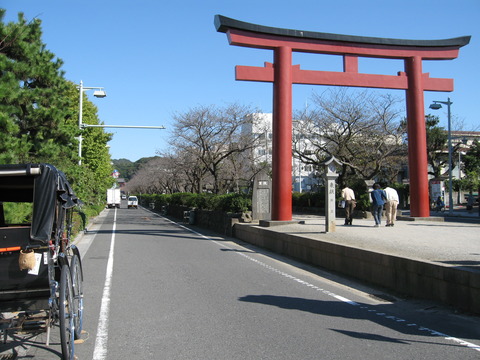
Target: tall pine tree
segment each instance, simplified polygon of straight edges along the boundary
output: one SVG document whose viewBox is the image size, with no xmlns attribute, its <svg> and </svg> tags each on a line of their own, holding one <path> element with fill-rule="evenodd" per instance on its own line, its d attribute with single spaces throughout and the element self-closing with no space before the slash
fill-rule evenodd
<svg viewBox="0 0 480 360">
<path fill-rule="evenodd" d="M 0 162 L 5 163 L 49 162 L 65 165 L 72 160 L 72 148 L 75 141 L 75 133 L 69 120 L 73 116 L 69 100 L 65 95 L 68 88 L 61 69 L 62 61 L 56 58 L 54 54 L 47 50 L 41 39 L 42 33 L 39 19 L 28 22 L 20 12 L 17 23 L 3 24 L 5 10 L 1 9 L 0 14 L 1 21 L 0 28 L 0 66 L 2 73 L 0 80 Z"/>
<path fill-rule="evenodd" d="M 47 49 L 42 40 L 41 21 L 37 19 L 28 22 L 20 12 L 17 22 L 4 23 L 5 10 L 0 8 L 0 164 L 17 163 L 37 163 L 44 162 L 53 164 L 66 173 L 80 198 L 90 205 L 103 205 L 106 191 L 112 184 L 110 158 L 106 144 L 111 138 L 111 134 L 105 133 L 102 128 L 83 129 L 84 142 L 83 147 L 83 165 L 78 167 L 78 137 L 81 131 L 78 127 L 78 116 L 79 106 L 77 86 L 64 78 L 64 73 L 61 69 L 63 62 Z M 96 107 L 84 95 L 83 116 L 85 123 L 99 124 Z"/>
</svg>

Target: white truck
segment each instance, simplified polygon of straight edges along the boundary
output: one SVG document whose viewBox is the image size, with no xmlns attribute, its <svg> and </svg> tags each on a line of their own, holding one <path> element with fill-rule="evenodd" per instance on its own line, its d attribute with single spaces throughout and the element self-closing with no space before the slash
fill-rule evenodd
<svg viewBox="0 0 480 360">
<path fill-rule="evenodd" d="M 133 208 L 138 209 L 138 198 L 135 196 L 129 196 L 128 198 L 127 207 L 129 208 Z"/>
<path fill-rule="evenodd" d="M 112 189 L 107 189 L 107 208 L 111 208 L 115 207 L 120 208 L 121 201 L 121 197 L 120 188 L 110 188 Z"/>
</svg>

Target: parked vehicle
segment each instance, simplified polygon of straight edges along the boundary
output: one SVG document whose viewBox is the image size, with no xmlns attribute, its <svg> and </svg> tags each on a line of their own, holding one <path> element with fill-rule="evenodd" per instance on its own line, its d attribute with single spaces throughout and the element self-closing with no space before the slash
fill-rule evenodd
<svg viewBox="0 0 480 360">
<path fill-rule="evenodd" d="M 13 344 L 18 341 L 17 333 L 29 333 L 36 334 L 40 331 L 46 331 L 46 345 L 48 346 L 51 329 L 59 329 L 62 354 L 62 358 L 68 360 L 75 359 L 74 348 L 74 339 L 81 337 L 83 317 L 83 274 L 79 250 L 71 242 L 73 209 L 80 204 L 64 174 L 53 166 L 48 164 L 28 164 L 26 165 L 0 165 L 0 317 L 2 324 L 0 330 L 4 343 L 8 343 L 10 335 Z"/>
<path fill-rule="evenodd" d="M 120 189 L 118 188 L 112 188 L 107 190 L 107 207 L 109 208 L 113 208 L 115 207 L 120 208 L 121 200 L 121 196 Z"/>
<path fill-rule="evenodd" d="M 127 204 L 128 208 L 133 208 L 138 209 L 138 198 L 135 196 L 129 196 L 128 198 L 128 202 Z"/>
</svg>

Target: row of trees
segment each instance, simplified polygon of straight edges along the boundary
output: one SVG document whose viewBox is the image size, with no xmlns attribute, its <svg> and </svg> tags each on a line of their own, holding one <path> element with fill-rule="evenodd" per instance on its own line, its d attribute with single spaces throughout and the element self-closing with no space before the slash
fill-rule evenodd
<svg viewBox="0 0 480 360">
<path fill-rule="evenodd" d="M 86 204 L 99 207 L 103 205 L 106 188 L 112 185 L 110 157 L 106 144 L 111 138 L 111 134 L 105 133 L 102 128 L 88 128 L 84 130 L 82 166 L 78 166 L 78 137 L 81 131 L 78 127 L 79 99 L 79 91 L 74 83 L 65 79 L 62 69 L 63 62 L 47 49 L 42 40 L 41 21 L 36 19 L 28 22 L 20 12 L 17 22 L 4 23 L 5 9 L 0 10 L 0 164 L 21 163 L 37 163 L 44 162 L 53 164 L 67 175 L 77 194 Z M 97 109 L 84 95 L 83 112 L 83 123 L 99 124 Z"/>
<path fill-rule="evenodd" d="M 305 165 L 311 165 L 318 177 L 322 177 L 322 164 L 331 154 L 342 162 L 339 179 L 340 188 L 347 184 L 364 186 L 365 179 L 394 183 L 407 175 L 407 146 L 406 121 L 401 115 L 405 112 L 399 105 L 401 100 L 390 96 L 366 91 L 358 92 L 341 89 L 314 95 L 310 110 L 294 113 L 294 134 L 292 148 L 293 155 Z M 175 115 L 175 122 L 170 151 L 150 160 L 139 169 L 128 184 L 128 191 L 147 194 L 152 193 L 199 192 L 206 191 L 217 193 L 235 191 L 252 184 L 252 180 L 259 170 L 269 167 L 264 154 L 260 155 L 252 151 L 265 141 L 265 132 L 257 129 L 256 133 L 242 132 L 242 128 L 252 121 L 252 117 L 245 116 L 253 111 L 246 107 L 234 104 L 221 108 L 212 106 L 194 108 L 184 113 Z M 430 165 L 430 175 L 437 177 L 445 176 L 448 155 L 446 151 L 447 134 L 444 128 L 439 126 L 439 117 L 426 115 L 428 161 Z M 477 142 L 463 158 L 464 170 L 468 175 L 461 183 L 456 182 L 456 186 L 466 190 L 477 190 L 480 171 L 480 166 L 472 161 L 479 147 Z M 454 156 L 454 167 L 459 156 Z"/>
<path fill-rule="evenodd" d="M 398 174 L 406 164 L 407 148 L 405 141 L 405 127 L 401 124 L 398 104 L 400 100 L 388 95 L 379 95 L 369 91 L 353 92 L 346 89 L 341 89 L 313 95 L 313 109 L 296 114 L 295 132 L 301 136 L 294 137 L 294 155 L 305 164 L 309 164 L 318 169 L 321 163 L 331 156 L 335 156 L 342 164 L 338 181 L 340 189 L 347 184 L 366 179 L 377 179 L 391 182 L 396 180 Z M 306 148 L 313 148 L 315 151 L 305 151 Z"/>
<path fill-rule="evenodd" d="M 140 168 L 128 184 L 128 191 L 143 193 L 201 192 L 206 190 L 215 193 L 230 191 L 237 191 L 242 187 L 251 185 L 254 176 L 262 169 L 270 170 L 263 154 L 259 154 L 254 152 L 265 139 L 265 133 L 272 130 L 257 128 L 254 133 L 242 131 L 254 118 L 245 115 L 253 113 L 252 109 L 236 104 L 220 108 L 212 106 L 194 108 L 182 114 L 175 115 L 175 124 L 170 151 L 150 161 Z M 396 106 L 399 100 L 388 96 L 380 96 L 366 92 L 350 94 L 345 89 L 314 96 L 313 110 L 295 113 L 292 154 L 306 165 L 311 165 L 320 178 L 321 164 L 328 156 L 333 155 L 341 160 L 343 164 L 339 181 L 342 185 L 360 179 L 379 178 L 393 180 L 406 164 L 407 148 L 405 141 L 405 128 L 399 119 L 399 111 Z"/>
<path fill-rule="evenodd" d="M 200 193 L 206 190 L 215 193 L 224 193 L 228 191 L 238 191 L 241 186 L 249 183 L 260 168 L 252 158 L 251 151 L 255 146 L 255 137 L 250 134 L 243 133 L 242 128 L 248 121 L 246 115 L 253 111 L 247 107 L 235 103 L 222 108 L 211 106 L 200 106 L 183 113 L 174 115 L 175 123 L 169 151 L 145 164 L 136 174 L 128 184 L 128 191 L 143 193 L 163 193 L 186 192 Z"/>
</svg>

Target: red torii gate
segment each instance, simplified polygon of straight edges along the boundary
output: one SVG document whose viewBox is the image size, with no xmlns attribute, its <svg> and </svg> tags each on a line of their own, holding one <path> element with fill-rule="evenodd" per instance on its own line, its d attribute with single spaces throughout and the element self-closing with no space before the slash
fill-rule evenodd
<svg viewBox="0 0 480 360">
<path fill-rule="evenodd" d="M 272 186 L 272 220 L 287 221 L 292 220 L 291 185 L 292 163 L 292 84 L 302 84 L 401 89 L 406 90 L 408 147 L 408 155 L 410 182 L 411 217 L 426 217 L 430 216 L 426 142 L 426 134 L 423 91 L 453 91 L 453 79 L 430 78 L 428 73 L 422 73 L 422 60 L 449 60 L 458 57 L 459 48 L 469 43 L 470 36 L 441 40 L 406 40 L 342 35 L 268 27 L 244 22 L 222 16 L 215 15 L 216 31 L 226 33 L 230 45 L 274 50 L 274 63 L 265 63 L 265 67 L 236 66 L 236 80 L 273 82 L 273 121 Z M 292 55 L 294 51 L 300 52 L 343 55 L 344 72 L 317 71 L 301 70 L 299 65 L 292 65 Z M 358 72 L 358 57 L 403 59 L 405 64 L 405 72 L 399 72 L 398 76 L 386 75 L 363 74 Z"/>
</svg>

